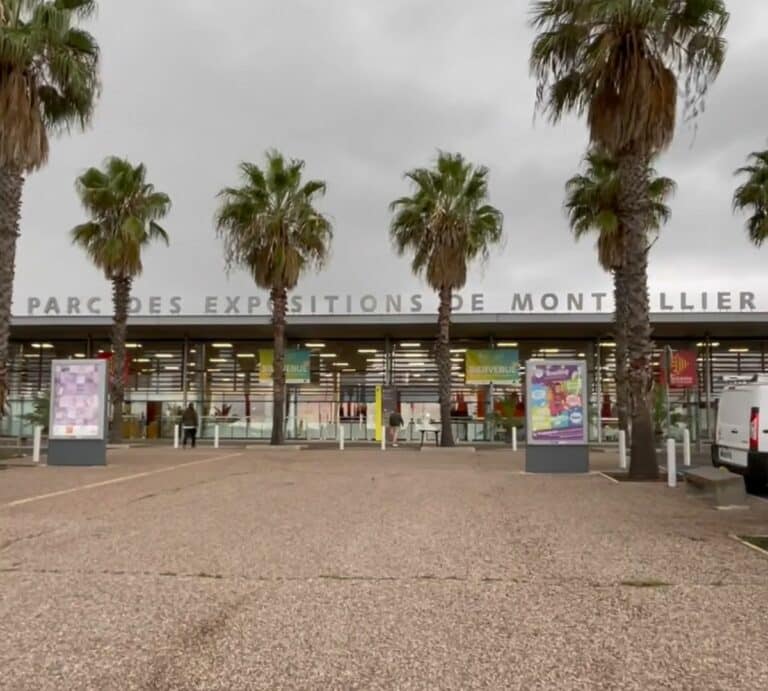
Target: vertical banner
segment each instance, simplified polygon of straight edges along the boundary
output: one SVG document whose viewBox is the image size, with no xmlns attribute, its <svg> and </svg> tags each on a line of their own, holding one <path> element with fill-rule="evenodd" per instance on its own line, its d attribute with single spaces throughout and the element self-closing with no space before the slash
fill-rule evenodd
<svg viewBox="0 0 768 691">
<path fill-rule="evenodd" d="M 544 361 L 528 361 L 527 369 L 528 444 L 548 445 L 586 445 L 588 441 L 588 434 L 586 408 L 587 399 L 587 370 L 585 361 L 565 361 L 548 360 Z"/>
<path fill-rule="evenodd" d="M 311 350 L 285 350 L 285 364 L 286 384 L 306 384 L 311 382 L 311 373 L 310 364 Z M 272 383 L 274 366 L 274 351 L 270 349 L 260 349 L 259 354 L 259 383 Z"/>
<path fill-rule="evenodd" d="M 493 350 L 468 350 L 465 355 L 465 383 L 477 385 L 499 384 L 516 385 L 520 382 L 519 365 L 519 354 L 517 350 L 504 348 Z"/>
<path fill-rule="evenodd" d="M 672 351 L 669 357 L 669 364 L 668 381 L 670 388 L 677 389 L 683 389 L 694 388 L 698 385 L 697 366 L 697 360 L 698 354 L 694 351 Z"/>
<path fill-rule="evenodd" d="M 375 386 L 375 408 L 374 421 L 375 441 L 381 442 L 382 437 L 382 425 L 384 424 L 383 405 L 383 386 Z"/>
</svg>

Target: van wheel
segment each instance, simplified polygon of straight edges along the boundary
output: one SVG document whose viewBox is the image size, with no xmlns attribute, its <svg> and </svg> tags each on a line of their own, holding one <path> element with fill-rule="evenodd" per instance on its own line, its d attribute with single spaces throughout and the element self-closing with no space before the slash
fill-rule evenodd
<svg viewBox="0 0 768 691">
<path fill-rule="evenodd" d="M 744 478 L 746 491 L 751 494 L 760 494 L 766 491 L 766 478 L 762 475 L 755 475 L 747 474 Z"/>
</svg>

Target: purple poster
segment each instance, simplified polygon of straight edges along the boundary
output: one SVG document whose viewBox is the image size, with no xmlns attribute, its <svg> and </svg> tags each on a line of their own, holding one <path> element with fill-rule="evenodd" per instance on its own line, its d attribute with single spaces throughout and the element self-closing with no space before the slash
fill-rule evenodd
<svg viewBox="0 0 768 691">
<path fill-rule="evenodd" d="M 528 366 L 528 392 L 530 416 L 530 429 L 529 438 L 532 443 L 569 443 L 576 444 L 587 443 L 587 436 L 585 410 L 585 369 L 583 362 L 551 362 L 530 362 Z"/>
</svg>

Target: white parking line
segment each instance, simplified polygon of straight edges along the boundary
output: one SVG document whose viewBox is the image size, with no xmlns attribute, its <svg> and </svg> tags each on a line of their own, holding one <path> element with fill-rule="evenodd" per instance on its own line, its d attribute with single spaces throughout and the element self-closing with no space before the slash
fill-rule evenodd
<svg viewBox="0 0 768 691">
<path fill-rule="evenodd" d="M 177 469 L 219 461 L 241 456 L 244 455 L 241 453 L 234 453 L 175 465 L 159 469 L 116 478 L 40 495 L 14 501 L 0 506 L 0 509 L 11 508 L 47 499 L 96 488 L 120 483 L 141 478 L 172 471 Z"/>
</svg>

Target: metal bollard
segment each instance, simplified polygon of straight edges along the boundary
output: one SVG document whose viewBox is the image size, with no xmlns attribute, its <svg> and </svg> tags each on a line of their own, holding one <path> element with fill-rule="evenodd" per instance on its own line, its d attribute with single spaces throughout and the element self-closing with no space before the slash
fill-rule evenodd
<svg viewBox="0 0 768 691">
<path fill-rule="evenodd" d="M 214 448 L 217 449 L 219 448 L 219 426 L 217 423 L 214 427 Z"/>
<path fill-rule="evenodd" d="M 683 433 L 683 448 L 684 466 L 689 467 L 691 466 L 691 446 L 690 431 L 686 428 Z"/>
<path fill-rule="evenodd" d="M 179 447 L 179 425 L 174 425 L 174 449 L 178 449 Z"/>
<path fill-rule="evenodd" d="M 36 464 L 40 462 L 41 454 L 41 447 L 42 433 L 43 427 L 39 425 L 34 427 L 33 446 L 33 460 Z"/>
<path fill-rule="evenodd" d="M 513 452 L 517 452 L 518 450 L 517 428 L 516 427 L 512 427 L 512 448 Z"/>
<path fill-rule="evenodd" d="M 626 470 L 628 465 L 627 458 L 626 431 L 620 429 L 619 434 L 619 466 L 621 470 Z"/>
<path fill-rule="evenodd" d="M 386 450 L 386 433 L 387 429 L 385 425 L 382 425 L 381 448 L 382 452 Z"/>
<path fill-rule="evenodd" d="M 672 488 L 677 487 L 677 480 L 675 451 L 675 443 L 674 439 L 667 439 L 667 466 L 668 486 Z"/>
<path fill-rule="evenodd" d="M 339 450 L 342 451 L 344 450 L 344 429 L 343 424 L 339 423 Z"/>
</svg>

